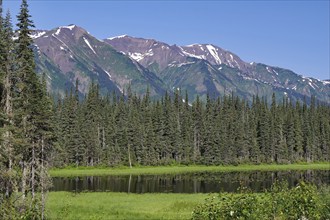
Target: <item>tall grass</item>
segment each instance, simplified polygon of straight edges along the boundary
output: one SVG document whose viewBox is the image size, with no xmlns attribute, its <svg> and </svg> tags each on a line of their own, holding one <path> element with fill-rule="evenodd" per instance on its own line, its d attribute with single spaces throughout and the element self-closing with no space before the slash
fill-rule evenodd
<svg viewBox="0 0 330 220">
<path fill-rule="evenodd" d="M 230 193 L 221 193 L 217 196 L 209 197 L 206 201 L 195 208 L 193 212 L 193 220 L 216 219 L 270 219 L 282 220 L 307 219 L 330 219 L 330 208 L 327 193 L 328 195 L 328 187 L 317 188 L 315 185 L 308 183 L 300 182 L 293 188 L 288 188 L 288 182 L 275 182 L 272 186 L 271 190 L 263 193 L 253 193 L 247 189 L 243 188 L 238 194 Z"/>
</svg>

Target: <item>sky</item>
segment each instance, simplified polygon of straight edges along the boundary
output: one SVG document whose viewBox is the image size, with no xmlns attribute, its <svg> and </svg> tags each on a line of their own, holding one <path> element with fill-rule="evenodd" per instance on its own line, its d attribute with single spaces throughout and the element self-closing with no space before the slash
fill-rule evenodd
<svg viewBox="0 0 330 220">
<path fill-rule="evenodd" d="M 255 62 L 289 69 L 301 75 L 321 79 L 330 79 L 330 58 L 329 13 L 330 9 L 329 0 L 290 0 L 286 1 L 282 0 L 228 1 L 221 0 L 205 1 L 196 0 L 192 1 L 184 0 L 149 0 L 145 1 L 135 0 L 58 0 L 54 1 L 48 0 L 28 0 L 31 15 L 37 29 L 49 30 L 63 25 L 75 24 L 85 29 L 98 39 L 102 39 L 125 34 L 136 37 L 155 39 L 169 44 L 186 45 L 197 43 L 207 43 L 216 45 L 234 53 L 247 62 Z M 16 18 L 21 2 L 17 0 L 3 0 L 4 11 L 9 9 L 13 17 L 13 23 L 16 23 Z"/>
</svg>

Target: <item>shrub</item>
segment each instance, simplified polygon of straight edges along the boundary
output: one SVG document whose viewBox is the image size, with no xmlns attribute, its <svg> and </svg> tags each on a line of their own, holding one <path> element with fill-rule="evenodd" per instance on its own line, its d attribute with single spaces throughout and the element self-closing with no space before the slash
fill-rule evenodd
<svg viewBox="0 0 330 220">
<path fill-rule="evenodd" d="M 289 189 L 286 183 L 274 183 L 269 193 L 267 192 L 259 194 L 240 189 L 240 192 L 236 194 L 230 193 L 220 193 L 218 197 L 213 196 L 213 197 L 207 199 L 204 203 L 197 206 L 193 212 L 192 219 L 252 219 L 250 220 L 259 219 L 329 219 L 330 215 L 329 207 L 327 202 L 322 201 L 321 196 L 315 185 L 300 182 L 296 187 Z"/>
</svg>

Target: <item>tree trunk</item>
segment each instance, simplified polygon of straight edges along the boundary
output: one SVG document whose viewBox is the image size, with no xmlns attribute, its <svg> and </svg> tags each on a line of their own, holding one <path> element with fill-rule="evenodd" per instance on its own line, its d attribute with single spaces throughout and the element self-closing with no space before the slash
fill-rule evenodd
<svg viewBox="0 0 330 220">
<path fill-rule="evenodd" d="M 44 140 L 42 137 L 41 144 L 41 201 L 42 203 L 41 216 L 42 214 L 41 219 L 44 220 L 45 203 L 45 191 L 44 193 L 45 183 L 46 179 L 44 169 Z"/>
<path fill-rule="evenodd" d="M 129 165 L 131 169 L 132 167 L 132 166 L 130 154 L 130 145 L 128 145 L 128 153 Z"/>
<path fill-rule="evenodd" d="M 36 163 L 35 159 L 36 161 L 35 156 L 35 145 L 33 141 L 32 154 L 31 170 L 31 189 L 32 199 L 36 198 L 35 197 L 35 161 Z"/>
<path fill-rule="evenodd" d="M 11 92 L 12 84 L 10 79 L 11 73 L 10 67 L 8 62 L 7 61 L 5 68 L 5 74 L 6 74 L 4 82 L 4 95 L 3 99 L 4 109 L 5 114 L 8 118 L 7 119 L 7 123 L 4 123 L 3 129 L 4 129 L 3 143 L 4 149 L 8 157 L 8 171 L 10 176 L 9 177 L 6 188 L 6 197 L 9 197 L 14 186 L 13 186 L 11 174 L 13 160 L 12 162 L 12 135 L 11 131 L 8 130 L 8 127 L 13 124 L 12 117 L 12 101 Z M 2 7 L 2 0 L 0 3 L 0 7 Z"/>
<path fill-rule="evenodd" d="M 25 161 L 22 161 L 22 180 L 21 178 L 22 184 L 22 190 L 21 188 L 22 195 L 22 199 L 23 203 L 24 203 L 26 191 L 26 186 L 27 172 L 26 165 Z"/>
</svg>

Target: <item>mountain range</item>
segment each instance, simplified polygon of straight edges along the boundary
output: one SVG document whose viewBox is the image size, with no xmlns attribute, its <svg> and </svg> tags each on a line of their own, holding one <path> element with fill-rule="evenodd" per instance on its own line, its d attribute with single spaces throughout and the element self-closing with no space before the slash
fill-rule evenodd
<svg viewBox="0 0 330 220">
<path fill-rule="evenodd" d="M 76 25 L 68 25 L 59 27 L 48 31 L 42 30 L 35 30 L 31 36 L 34 40 L 34 48 L 38 73 L 45 73 L 47 77 L 49 90 L 53 93 L 62 95 L 75 85 L 75 81 L 79 80 L 79 94 L 86 94 L 92 81 L 98 83 L 102 94 L 114 92 L 118 94 L 124 92 L 130 87 L 133 92 L 139 95 L 144 95 L 148 88 L 152 97 L 159 98 L 167 92 L 171 94 L 176 90 L 181 91 L 182 95 L 187 91 L 190 102 L 198 96 L 204 100 L 207 94 L 214 97 L 233 94 L 251 101 L 255 95 L 263 96 L 270 100 L 274 92 L 280 101 L 285 95 L 294 101 L 308 99 L 313 96 L 318 100 L 325 103 L 330 103 L 330 81 L 301 76 L 288 69 L 266 65 L 261 63 L 246 63 L 235 54 L 212 44 L 196 44 L 184 46 L 171 45 L 152 39 L 137 38 L 125 35 L 101 40 L 93 36 L 87 31 Z"/>
</svg>

